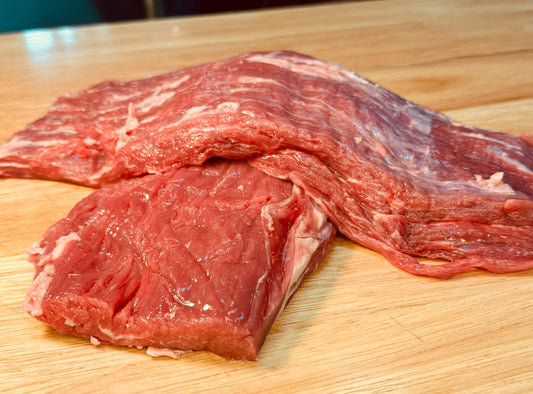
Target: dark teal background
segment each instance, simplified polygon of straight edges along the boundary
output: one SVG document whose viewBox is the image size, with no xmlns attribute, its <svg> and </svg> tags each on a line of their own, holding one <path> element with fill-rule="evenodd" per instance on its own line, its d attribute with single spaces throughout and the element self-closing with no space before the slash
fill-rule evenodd
<svg viewBox="0 0 533 394">
<path fill-rule="evenodd" d="M 94 3 L 88 0 L 0 0 L 0 32 L 4 32 L 22 30 L 32 28 L 39 28 L 70 25 L 86 24 L 100 22 L 101 18 Z"/>
<path fill-rule="evenodd" d="M 80 25 L 93 23 L 132 20 L 146 18 L 146 12 L 144 0 L 0 0 L 0 33 L 30 29 Z M 305 4 L 329 1 L 327 0 L 154 0 L 156 17 L 212 13 Z"/>
</svg>

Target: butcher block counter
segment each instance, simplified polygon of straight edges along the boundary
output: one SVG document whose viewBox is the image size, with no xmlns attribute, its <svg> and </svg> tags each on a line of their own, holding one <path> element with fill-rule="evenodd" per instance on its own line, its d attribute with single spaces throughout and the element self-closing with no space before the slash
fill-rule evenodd
<svg viewBox="0 0 533 394">
<path fill-rule="evenodd" d="M 393 267 L 383 257 L 338 235 L 324 264 L 306 280 L 272 328 L 256 362 L 228 361 L 207 352 L 188 353 L 179 359 L 153 358 L 140 349 L 90 345 L 89 341 L 61 335 L 25 313 L 21 305 L 33 276 L 33 267 L 27 261 L 25 249 L 40 238 L 46 228 L 67 214 L 74 204 L 92 191 L 88 188 L 52 181 L 0 179 L 0 391 L 81 393 L 98 392 L 300 392 L 385 391 L 423 393 L 432 392 L 531 392 L 533 388 L 533 271 L 498 276 L 477 270 L 445 281 L 413 276 Z M 44 113 L 60 94 L 77 91 L 106 79 L 133 80 L 250 51 L 290 49 L 344 66 L 402 96 L 467 124 L 517 135 L 533 127 L 533 1 L 387 0 L 381 1 L 331 3 L 294 8 L 43 30 L 0 35 L 0 142 Z"/>
</svg>

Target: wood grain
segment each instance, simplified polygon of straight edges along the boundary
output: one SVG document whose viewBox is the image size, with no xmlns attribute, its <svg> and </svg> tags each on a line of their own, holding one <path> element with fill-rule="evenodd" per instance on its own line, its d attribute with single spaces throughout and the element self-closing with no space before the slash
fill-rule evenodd
<svg viewBox="0 0 533 394">
<path fill-rule="evenodd" d="M 91 189 L 62 183 L 0 178 L 0 386 L 1 391 L 30 392 L 260 392 L 340 392 L 344 391 L 445 392 L 524 392 L 533 391 L 533 272 L 500 276 L 477 271 L 446 281 L 411 276 L 392 267 L 382 256 L 338 236 L 326 261 L 302 286 L 271 330 L 256 363 L 226 361 L 206 352 L 191 353 L 178 360 L 150 358 L 143 350 L 91 346 L 87 341 L 60 335 L 23 312 L 22 302 L 34 271 L 25 256 L 25 249 L 38 239 L 47 227 L 65 215 Z M 529 1 L 457 1 L 389 0 L 332 4 L 283 9 L 49 30 L 0 35 L 0 142 L 41 115 L 59 94 L 78 90 L 105 79 L 125 80 L 148 76 L 253 50 L 292 49 L 343 65 L 409 99 L 445 113 L 458 121 L 517 135 L 526 130 L 533 131 L 533 3 Z"/>
</svg>

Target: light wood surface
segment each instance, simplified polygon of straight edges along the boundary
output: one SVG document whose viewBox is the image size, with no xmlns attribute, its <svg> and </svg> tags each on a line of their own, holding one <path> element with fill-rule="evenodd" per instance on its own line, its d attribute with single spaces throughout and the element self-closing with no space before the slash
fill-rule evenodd
<svg viewBox="0 0 533 394">
<path fill-rule="evenodd" d="M 178 360 L 149 358 L 143 350 L 91 346 L 87 341 L 59 335 L 22 311 L 22 303 L 34 269 L 26 260 L 25 249 L 40 237 L 46 228 L 65 215 L 91 189 L 55 182 L 0 178 L 0 391 L 33 392 L 227 392 L 339 392 L 343 391 L 446 392 L 533 392 L 533 271 L 501 276 L 477 271 L 444 281 L 415 277 L 394 268 L 380 256 L 339 236 L 325 262 L 303 285 L 273 327 L 256 362 L 229 362 L 205 351 L 187 355 Z M 516 134 L 533 129 L 533 1 L 454 1 L 392 0 L 321 5 L 265 11 L 48 30 L 0 35 L 0 142 L 44 113 L 58 95 L 79 90 L 102 80 L 140 78 L 253 50 L 291 49 L 341 64 L 407 98 L 475 126 Z"/>
</svg>

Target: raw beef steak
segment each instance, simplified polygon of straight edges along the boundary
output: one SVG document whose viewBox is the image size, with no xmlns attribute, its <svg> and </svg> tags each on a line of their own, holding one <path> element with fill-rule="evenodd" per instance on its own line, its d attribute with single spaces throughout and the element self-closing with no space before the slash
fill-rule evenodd
<svg viewBox="0 0 533 394">
<path fill-rule="evenodd" d="M 353 240 L 380 252 L 397 266 L 411 273 L 443 278 L 478 267 L 499 273 L 522 270 L 533 267 L 533 146 L 529 135 L 522 138 L 461 125 L 439 114 L 405 100 L 341 67 L 292 52 L 279 52 L 247 54 L 150 78 L 128 82 L 104 82 L 79 93 L 60 97 L 45 116 L 18 133 L 0 149 L 0 175 L 52 178 L 95 186 L 147 173 L 160 173 L 184 164 L 200 164 L 211 156 L 248 159 L 257 167 L 280 178 L 289 179 L 306 190 L 323 208 L 341 232 Z M 440 265 L 420 264 L 413 256 L 443 259 L 450 262 Z"/>
<path fill-rule="evenodd" d="M 149 354 L 170 355 L 189 350 L 208 350 L 230 359 L 254 360 L 269 329 L 299 285 L 322 261 L 335 231 L 325 215 L 300 189 L 289 182 L 270 177 L 242 162 L 218 160 L 199 167 L 185 167 L 159 175 L 151 175 L 106 186 L 96 191 L 76 205 L 67 217 L 49 228 L 42 239 L 30 249 L 30 260 L 35 264 L 36 274 L 25 301 L 25 309 L 33 316 L 51 325 L 59 332 L 89 338 L 94 344 L 104 343 L 127 346 L 149 347 Z"/>
</svg>

